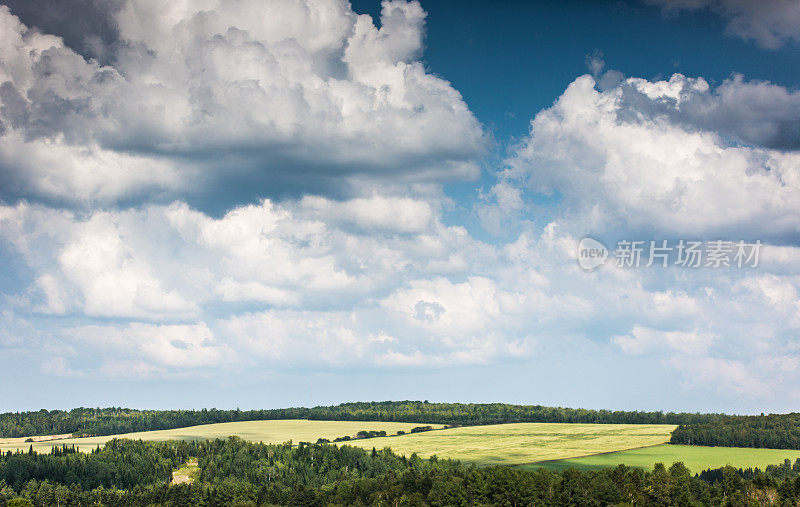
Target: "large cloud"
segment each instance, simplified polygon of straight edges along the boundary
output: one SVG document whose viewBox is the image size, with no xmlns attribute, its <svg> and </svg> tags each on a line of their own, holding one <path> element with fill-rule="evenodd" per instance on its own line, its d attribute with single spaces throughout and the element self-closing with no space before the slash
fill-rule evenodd
<svg viewBox="0 0 800 507">
<path fill-rule="evenodd" d="M 422 49 L 425 13 L 417 2 L 384 2 L 379 29 L 369 16 L 355 14 L 345 0 L 248 2 L 220 1 L 195 2 L 130 0 L 112 12 L 121 42 L 111 63 L 104 66 L 73 51 L 59 38 L 28 29 L 4 7 L 0 7 L 3 38 L 0 48 L 0 136 L 0 169 L 5 197 L 43 198 L 66 202 L 115 202 L 134 199 L 141 193 L 191 196 L 201 201 L 211 190 L 224 207 L 240 199 L 280 192 L 297 184 L 342 190 L 353 179 L 405 181 L 409 182 L 472 178 L 478 173 L 475 161 L 484 144 L 482 130 L 457 91 L 445 81 L 427 73 L 418 59 Z"/>
<path fill-rule="evenodd" d="M 28 204 L 0 207 L 0 236 L 25 260 L 34 278 L 24 293 L 27 307 L 44 314 L 176 322 L 197 319 L 203 312 L 204 305 L 218 302 L 304 309 L 318 305 L 349 307 L 354 301 L 369 295 L 385 295 L 405 279 L 436 275 L 460 274 L 486 269 L 495 255 L 493 247 L 471 239 L 462 227 L 442 225 L 436 202 L 392 197 L 359 198 L 338 202 L 323 197 L 306 197 L 297 201 L 270 202 L 237 207 L 217 219 L 181 203 L 81 213 Z"/>
<path fill-rule="evenodd" d="M 743 144 L 738 140 L 778 145 L 798 128 L 797 105 L 799 95 L 765 83 L 748 83 L 737 77 L 712 90 L 703 79 L 690 79 L 676 73 L 669 81 L 649 81 L 632 77 L 606 90 L 597 90 L 594 78 L 584 75 L 572 83 L 552 108 L 542 111 L 532 120 L 530 134 L 516 149 L 494 192 L 496 205 L 511 211 L 520 210 L 519 198 L 509 201 L 505 196 L 521 186 L 536 193 L 557 195 L 564 218 L 571 217 L 575 226 L 585 231 L 653 231 L 667 237 L 709 235 L 771 239 L 782 243 L 800 234 L 800 152 Z"/>
<path fill-rule="evenodd" d="M 710 9 L 719 13 L 728 18 L 727 32 L 747 40 L 752 40 L 764 47 L 774 49 L 779 47 L 788 41 L 800 42 L 800 3 L 791 0 L 645 0 L 645 2 L 662 6 L 667 13 L 685 10 L 693 11 L 703 9 Z"/>
</svg>

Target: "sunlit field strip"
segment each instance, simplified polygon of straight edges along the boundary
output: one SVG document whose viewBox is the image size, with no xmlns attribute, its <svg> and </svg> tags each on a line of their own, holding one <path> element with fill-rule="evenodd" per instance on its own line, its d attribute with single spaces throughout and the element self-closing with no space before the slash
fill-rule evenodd
<svg viewBox="0 0 800 507">
<path fill-rule="evenodd" d="M 762 449 L 753 448 L 713 447 L 678 445 L 659 445 L 617 452 L 525 465 L 524 468 L 532 468 L 543 466 L 552 469 L 563 469 L 571 467 L 590 469 L 613 467 L 620 464 L 651 469 L 656 462 L 663 462 L 668 466 L 675 462 L 682 461 L 694 474 L 709 468 L 718 468 L 729 464 L 738 468 L 758 467 L 764 470 L 767 465 L 783 463 L 784 459 L 789 459 L 793 462 L 800 457 L 800 450 Z"/>
<path fill-rule="evenodd" d="M 396 434 L 398 430 L 408 432 L 414 427 L 428 424 L 422 423 L 341 421 L 278 420 L 223 423 L 194 426 L 183 428 L 93 437 L 63 439 L 30 443 L 24 443 L 25 438 L 15 439 L 15 442 L 0 444 L 0 449 L 4 452 L 10 450 L 27 450 L 32 446 L 37 452 L 49 452 L 54 445 L 77 445 L 81 451 L 88 452 L 113 438 L 125 438 L 157 441 L 176 440 L 199 440 L 219 438 L 225 438 L 231 435 L 235 435 L 250 441 L 270 443 L 280 443 L 291 440 L 295 443 L 302 441 L 316 442 L 319 437 L 331 440 L 338 437 L 355 435 L 358 431 L 365 430 L 385 431 L 389 434 Z M 430 425 L 439 429 L 443 425 Z"/>
</svg>

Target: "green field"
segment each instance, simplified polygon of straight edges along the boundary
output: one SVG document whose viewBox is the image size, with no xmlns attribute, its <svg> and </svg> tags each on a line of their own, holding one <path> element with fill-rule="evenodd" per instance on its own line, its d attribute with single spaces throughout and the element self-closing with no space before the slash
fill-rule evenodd
<svg viewBox="0 0 800 507">
<path fill-rule="evenodd" d="M 763 471 L 769 464 L 779 464 L 788 458 L 793 462 L 800 457 L 800 450 L 759 449 L 751 448 L 716 447 L 677 445 L 658 445 L 650 447 L 569 459 L 527 465 L 523 468 L 532 468 L 543 466 L 553 469 L 563 469 L 571 467 L 590 469 L 612 467 L 620 464 L 651 469 L 656 462 L 664 462 L 667 466 L 681 460 L 694 474 L 709 468 L 719 468 L 729 464 L 738 468 L 758 467 Z"/>
<path fill-rule="evenodd" d="M 71 438 L 30 443 L 24 443 L 25 438 L 3 440 L 14 440 L 7 443 L 0 443 L 0 449 L 4 452 L 10 450 L 28 450 L 31 445 L 39 452 L 49 452 L 53 445 L 74 444 L 82 451 L 87 452 L 113 438 L 125 438 L 157 441 L 176 440 L 201 440 L 227 437 L 233 434 L 250 441 L 269 443 L 280 443 L 291 440 L 295 443 L 302 441 L 316 442 L 317 438 L 326 438 L 330 440 L 343 436 L 353 436 L 360 430 L 382 430 L 394 435 L 399 429 L 408 432 L 412 428 L 424 423 L 340 421 L 276 420 L 210 424 L 175 429 L 133 433 L 97 437 Z M 431 425 L 438 428 L 442 425 Z"/>
<path fill-rule="evenodd" d="M 491 464 L 517 465 L 538 461 L 559 459 L 667 443 L 675 425 L 592 424 L 548 423 L 515 423 L 495 425 L 463 427 L 391 437 L 376 438 L 347 443 L 365 449 L 390 447 L 396 453 L 407 455 L 415 453 L 423 457 L 433 455 L 486 465 Z"/>
</svg>

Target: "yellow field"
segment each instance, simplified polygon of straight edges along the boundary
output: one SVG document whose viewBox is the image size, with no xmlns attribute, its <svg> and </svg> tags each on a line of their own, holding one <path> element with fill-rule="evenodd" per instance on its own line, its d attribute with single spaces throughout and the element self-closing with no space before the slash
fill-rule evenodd
<svg viewBox="0 0 800 507">
<path fill-rule="evenodd" d="M 365 430 L 385 431 L 389 434 L 395 434 L 399 430 L 407 431 L 416 426 L 425 425 L 421 423 L 338 421 L 278 420 L 209 424 L 176 429 L 122 434 L 97 437 L 71 438 L 30 443 L 24 443 L 25 438 L 15 439 L 6 439 L 0 446 L 0 451 L 28 450 L 31 445 L 37 452 L 49 452 L 53 445 L 74 444 L 82 451 L 87 452 L 113 438 L 124 438 L 156 441 L 177 440 L 201 440 L 227 437 L 235 435 L 250 441 L 269 443 L 281 443 L 291 439 L 294 443 L 301 441 L 315 442 L 319 438 L 326 438 L 330 440 L 343 436 L 354 436 L 358 431 Z M 439 429 L 443 425 L 431 425 Z"/>
<path fill-rule="evenodd" d="M 481 464 L 496 464 L 515 465 L 547 460 L 561 459 L 662 444 L 668 441 L 675 425 L 586 424 L 551 423 L 517 423 L 497 425 L 464 427 L 392 437 L 375 438 L 346 443 L 367 449 L 390 447 L 394 452 L 408 456 L 415 452 L 422 457 L 433 455 Z"/>
</svg>

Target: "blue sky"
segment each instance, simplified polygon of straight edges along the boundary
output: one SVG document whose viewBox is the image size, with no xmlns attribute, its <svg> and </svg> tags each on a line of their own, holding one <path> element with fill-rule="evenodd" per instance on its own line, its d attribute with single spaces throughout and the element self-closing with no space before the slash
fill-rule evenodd
<svg viewBox="0 0 800 507">
<path fill-rule="evenodd" d="M 595 408 L 753 413 L 794 410 L 800 397 L 800 51 L 800 2 L 703 0 L 477 2 L 211 1 L 196 2 L 133 0 L 33 4 L 6 0 L 0 11 L 0 226 L 0 381 L 6 387 L 0 410 L 93 406 L 258 408 L 393 399 L 480 402 L 496 401 Z M 759 265 L 740 267 L 617 267 L 614 247 L 621 241 L 761 241 Z M 608 245 L 611 257 L 602 267 L 586 272 L 577 264 L 578 241 L 587 235 Z"/>
<path fill-rule="evenodd" d="M 543 108 L 549 107 L 575 77 L 587 71 L 584 59 L 596 50 L 602 52 L 607 65 L 627 75 L 655 79 L 667 77 L 676 72 L 720 82 L 735 73 L 785 86 L 796 87 L 800 78 L 797 67 L 800 50 L 796 44 L 785 45 L 778 51 L 766 51 L 758 45 L 724 33 L 726 19 L 708 10 L 663 15 L 660 7 L 639 2 L 551 1 L 526 2 L 506 1 L 491 2 L 471 1 L 460 2 L 457 10 L 451 2 L 434 0 L 423 4 L 428 13 L 424 61 L 432 72 L 450 81 L 462 94 L 472 110 L 502 144 L 527 134 L 530 118 Z M 353 3 L 355 11 L 368 13 L 377 19 L 380 9 L 378 2 L 365 1 Z"/>
</svg>

